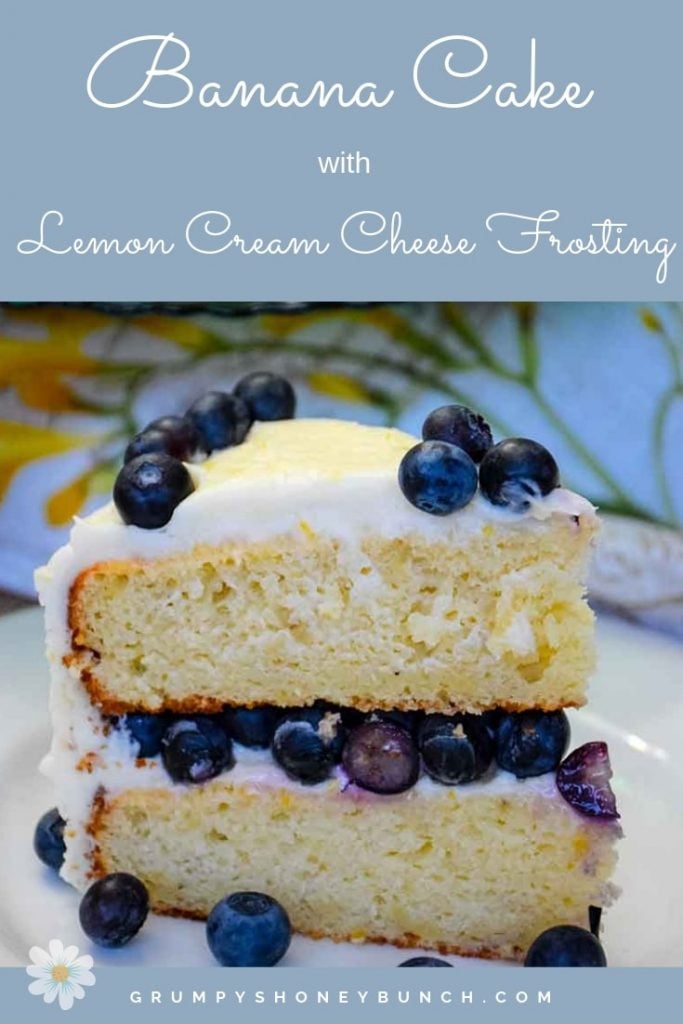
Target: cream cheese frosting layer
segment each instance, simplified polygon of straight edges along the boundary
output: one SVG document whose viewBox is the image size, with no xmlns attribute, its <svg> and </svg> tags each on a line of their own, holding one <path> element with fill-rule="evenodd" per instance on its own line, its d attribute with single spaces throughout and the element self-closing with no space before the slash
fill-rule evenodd
<svg viewBox="0 0 683 1024">
<path fill-rule="evenodd" d="M 189 466 L 196 491 L 176 508 L 169 524 L 155 531 L 124 525 L 112 501 L 85 519 L 76 519 L 69 541 L 35 577 L 42 603 L 58 594 L 58 601 L 65 600 L 65 592 L 81 570 L 98 562 L 161 557 L 192 549 L 197 544 L 215 545 L 231 540 L 254 542 L 293 531 L 313 531 L 347 541 L 369 533 L 391 538 L 416 533 L 437 539 L 460 538 L 492 522 L 510 529 L 534 529 L 536 523 L 556 515 L 572 518 L 595 516 L 594 508 L 586 499 L 561 487 L 531 504 L 521 515 L 492 505 L 478 493 L 466 507 L 448 516 L 431 516 L 415 508 L 404 498 L 396 478 L 401 457 L 418 441 L 416 437 L 394 429 L 333 420 L 302 419 L 255 424 L 244 443 L 216 454 L 201 464 Z"/>
</svg>

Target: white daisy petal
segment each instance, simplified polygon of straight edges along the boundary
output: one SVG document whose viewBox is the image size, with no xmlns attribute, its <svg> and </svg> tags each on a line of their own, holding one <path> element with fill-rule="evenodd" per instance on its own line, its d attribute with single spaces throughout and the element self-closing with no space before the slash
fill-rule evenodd
<svg viewBox="0 0 683 1024">
<path fill-rule="evenodd" d="M 27 990 L 33 995 L 42 995 L 53 985 L 51 978 L 47 977 L 43 977 L 30 983 Z"/>
<path fill-rule="evenodd" d="M 71 981 L 70 987 L 74 998 L 76 999 L 80 999 L 84 998 L 85 992 L 81 985 L 74 981 Z"/>
<path fill-rule="evenodd" d="M 58 996 L 61 986 L 54 984 L 44 992 L 44 1001 L 47 1003 L 53 1003 Z"/>
<path fill-rule="evenodd" d="M 59 1003 L 62 1010 L 69 1010 L 73 1006 L 74 998 L 73 994 L 70 988 L 65 985 L 59 985 Z"/>
<path fill-rule="evenodd" d="M 73 974 L 73 978 L 74 982 L 84 986 L 90 986 L 95 984 L 96 979 L 93 973 L 87 969 Z"/>
<path fill-rule="evenodd" d="M 51 969 L 52 965 L 52 959 L 47 951 L 37 946 L 33 946 L 29 951 L 29 957 L 36 965 L 48 967 Z"/>
<path fill-rule="evenodd" d="M 81 969 L 88 970 L 92 969 L 94 962 L 92 956 L 86 954 L 79 957 L 73 961 L 72 967 Z"/>
<path fill-rule="evenodd" d="M 72 945 L 65 948 L 64 949 L 62 954 L 61 961 L 65 966 L 70 967 L 78 956 L 78 946 Z"/>
<path fill-rule="evenodd" d="M 63 943 L 58 939 L 52 939 L 49 943 L 49 951 L 53 962 L 62 962 L 62 958 L 64 949 Z"/>
<path fill-rule="evenodd" d="M 30 976 L 36 978 L 47 978 L 51 977 L 51 968 L 37 965 L 32 965 L 26 968 L 26 973 Z"/>
</svg>

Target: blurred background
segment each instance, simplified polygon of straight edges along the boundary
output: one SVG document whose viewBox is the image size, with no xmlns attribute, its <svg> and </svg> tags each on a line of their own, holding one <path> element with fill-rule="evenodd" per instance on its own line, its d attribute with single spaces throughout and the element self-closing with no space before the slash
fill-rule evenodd
<svg viewBox="0 0 683 1024">
<path fill-rule="evenodd" d="M 108 499 L 127 439 L 157 415 L 182 412 L 203 390 L 231 387 L 239 377 L 257 367 L 285 373 L 297 387 L 300 416 L 339 416 L 371 423 L 391 423 L 418 434 L 425 415 L 438 404 L 461 401 L 487 416 L 497 436 L 526 435 L 545 443 L 558 459 L 564 484 L 585 493 L 606 515 L 591 582 L 591 599 L 621 614 L 683 636 L 683 304 L 404 304 L 353 306 L 290 304 L 150 305 L 127 306 L 0 306 L 0 612 L 33 599 L 32 573 L 66 538 L 70 522 Z"/>
</svg>

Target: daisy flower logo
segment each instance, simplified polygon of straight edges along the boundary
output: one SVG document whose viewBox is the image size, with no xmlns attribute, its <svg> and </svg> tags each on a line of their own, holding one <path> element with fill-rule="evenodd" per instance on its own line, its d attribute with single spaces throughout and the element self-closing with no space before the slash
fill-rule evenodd
<svg viewBox="0 0 683 1024">
<path fill-rule="evenodd" d="M 26 968 L 26 973 L 34 979 L 27 988 L 32 995 L 42 996 L 46 1003 L 51 1003 L 58 999 L 61 1008 L 66 1011 L 72 1007 L 75 999 L 82 999 L 85 994 L 84 987 L 95 985 L 96 978 L 92 972 L 93 960 L 89 955 L 78 956 L 78 949 L 75 945 L 65 947 L 59 939 L 52 939 L 49 943 L 47 951 L 37 946 L 32 947 L 29 952 L 29 956 L 33 963 Z"/>
</svg>

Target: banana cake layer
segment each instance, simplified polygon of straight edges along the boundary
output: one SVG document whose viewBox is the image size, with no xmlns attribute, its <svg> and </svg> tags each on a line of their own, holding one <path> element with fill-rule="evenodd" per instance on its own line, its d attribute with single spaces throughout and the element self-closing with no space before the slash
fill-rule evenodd
<svg viewBox="0 0 683 1024">
<path fill-rule="evenodd" d="M 226 892 L 245 890 L 267 891 L 286 907 L 296 930 L 315 937 L 383 942 L 471 955 L 518 959 L 541 930 L 562 923 L 585 925 L 588 905 L 609 906 L 615 892 L 609 880 L 615 861 L 619 824 L 587 818 L 572 808 L 558 793 L 553 773 L 521 781 L 501 769 L 467 786 L 443 786 L 423 774 L 411 790 L 396 796 L 374 795 L 351 784 L 340 767 L 328 781 L 310 787 L 287 778 L 268 753 L 235 746 L 236 766 L 199 786 L 171 782 L 158 758 L 140 760 L 121 732 L 103 730 L 89 735 L 81 715 L 71 729 L 71 743 L 59 743 L 59 731 L 45 769 L 55 780 L 60 810 L 66 819 L 66 858 L 61 874 L 82 890 L 95 878 L 117 870 L 131 872 L 148 886 L 152 907 L 158 912 L 203 918 Z"/>
<path fill-rule="evenodd" d="M 57 687 L 84 686 L 93 702 L 108 714 L 138 710 L 213 711 L 227 704 L 307 705 L 321 699 L 348 707 L 478 711 L 493 707 L 550 709 L 582 705 L 594 655 L 592 615 L 584 600 L 584 579 L 597 516 L 586 500 L 560 487 L 530 504 L 522 514 L 495 507 L 479 494 L 464 508 L 448 516 L 427 515 L 406 501 L 396 481 L 399 461 L 417 439 L 397 430 L 338 421 L 306 419 L 254 424 L 246 442 L 189 467 L 196 488 L 161 529 L 151 531 L 124 524 L 112 504 L 75 524 L 70 541 L 37 576 L 47 615 L 48 653 Z"/>
</svg>

